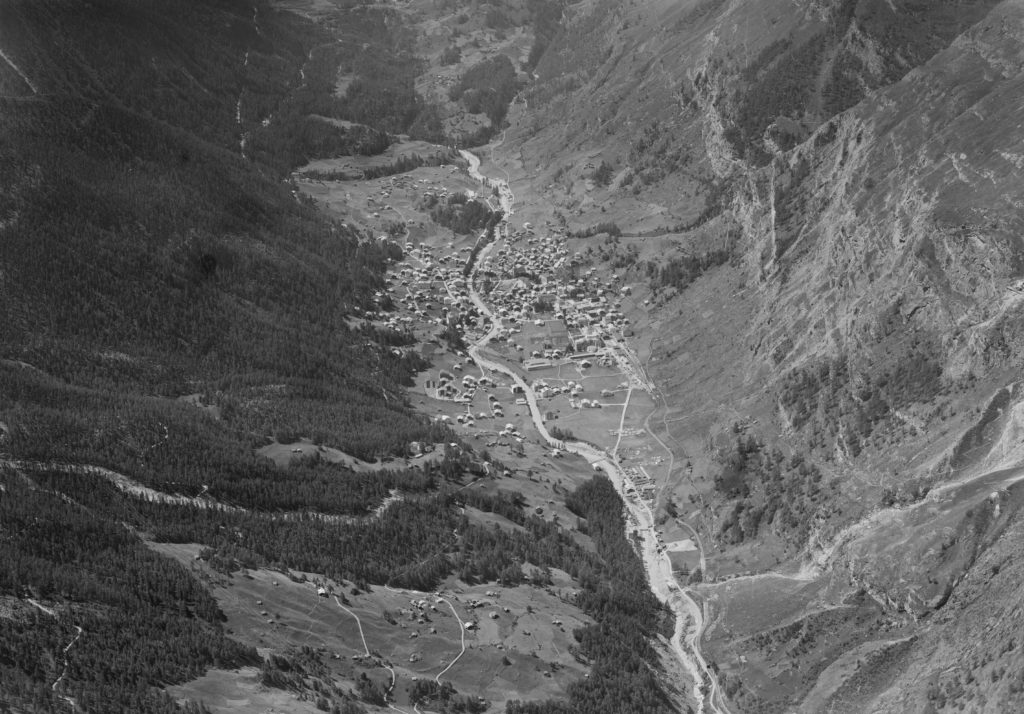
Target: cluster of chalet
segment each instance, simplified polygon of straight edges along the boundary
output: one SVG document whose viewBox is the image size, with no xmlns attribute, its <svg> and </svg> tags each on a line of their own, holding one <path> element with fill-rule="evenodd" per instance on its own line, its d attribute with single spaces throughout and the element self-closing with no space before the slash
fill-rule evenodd
<svg viewBox="0 0 1024 714">
<path fill-rule="evenodd" d="M 523 230 L 512 233 L 510 239 L 492 255 L 485 257 L 478 273 L 480 283 L 502 325 L 497 337 L 515 349 L 528 352 L 531 360 L 560 359 L 570 353 L 597 352 L 608 339 L 619 338 L 630 331 L 621 309 L 621 297 L 632 293 L 628 285 L 616 290 L 599 280 L 593 268 L 581 273 L 579 266 L 583 257 L 577 252 L 570 257 L 559 234 L 548 237 L 536 237 L 530 224 L 526 223 Z M 524 345 L 518 335 L 527 321 L 545 329 L 540 344 Z"/>
<path fill-rule="evenodd" d="M 388 296 L 394 304 L 405 308 L 402 315 L 381 313 L 375 316 L 384 319 L 387 326 L 401 330 L 418 323 L 430 322 L 438 325 L 455 324 L 478 326 L 483 322 L 478 310 L 469 298 L 468 285 L 461 271 L 466 259 L 451 251 L 435 258 L 430 247 L 423 242 L 417 246 L 412 243 L 406 243 L 404 249 L 405 259 L 395 264 L 389 272 L 385 290 L 375 293 L 375 299 L 382 305 Z"/>
</svg>

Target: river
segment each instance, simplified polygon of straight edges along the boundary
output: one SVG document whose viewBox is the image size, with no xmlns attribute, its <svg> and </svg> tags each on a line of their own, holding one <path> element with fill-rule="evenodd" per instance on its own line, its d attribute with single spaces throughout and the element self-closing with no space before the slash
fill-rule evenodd
<svg viewBox="0 0 1024 714">
<path fill-rule="evenodd" d="M 641 555 L 652 592 L 672 611 L 675 617 L 675 630 L 671 639 L 671 647 L 675 656 L 694 681 L 694 696 L 698 704 L 698 712 L 730 714 L 713 675 L 700 652 L 699 641 L 704 625 L 704 613 L 687 589 L 678 584 L 667 552 L 660 552 L 654 516 L 649 506 L 637 496 L 630 496 L 626 490 L 626 478 L 615 456 L 583 442 L 558 440 L 551 436 L 544 423 L 535 393 L 522 377 L 509 367 L 484 357 L 480 350 L 500 331 L 500 324 L 476 288 L 476 271 L 495 243 L 491 242 L 481 250 L 470 273 L 470 299 L 490 321 L 491 327 L 483 336 L 468 348 L 468 353 L 480 369 L 503 373 L 524 391 L 534 425 L 541 437 L 550 445 L 581 456 L 596 469 L 604 471 L 614 485 L 625 505 L 629 516 L 626 520 L 627 528 L 635 527 L 641 538 Z M 470 152 L 463 150 L 459 152 L 469 165 L 469 175 L 487 187 L 497 187 L 502 209 L 505 214 L 502 230 L 507 234 L 509 216 L 513 213 L 514 195 L 505 180 L 486 177 L 480 173 L 480 159 Z M 704 682 L 709 685 L 706 695 L 703 686 Z"/>
</svg>

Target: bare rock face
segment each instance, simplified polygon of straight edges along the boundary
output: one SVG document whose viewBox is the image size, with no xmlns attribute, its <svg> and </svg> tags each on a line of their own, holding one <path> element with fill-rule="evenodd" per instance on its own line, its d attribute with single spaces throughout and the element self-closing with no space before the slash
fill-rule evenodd
<svg viewBox="0 0 1024 714">
<path fill-rule="evenodd" d="M 1002 147 L 1016 145 L 1022 136 L 1016 117 L 1021 78 L 1020 7 L 1006 6 L 905 79 L 819 129 L 811 140 L 767 166 L 768 179 L 760 184 L 773 193 L 741 196 L 741 212 L 775 214 L 766 231 L 755 221 L 747 221 L 752 251 L 761 257 L 762 284 L 775 295 L 771 317 L 800 311 L 816 329 L 795 337 L 799 346 L 813 352 L 827 333 L 837 333 L 841 343 L 864 339 L 864 320 L 899 302 L 906 328 L 939 332 L 945 356 L 944 373 L 951 377 L 980 374 L 1013 360 L 1013 347 L 1020 342 L 1018 319 L 1022 295 L 1016 289 L 1024 270 L 1017 170 L 1014 157 Z"/>
</svg>

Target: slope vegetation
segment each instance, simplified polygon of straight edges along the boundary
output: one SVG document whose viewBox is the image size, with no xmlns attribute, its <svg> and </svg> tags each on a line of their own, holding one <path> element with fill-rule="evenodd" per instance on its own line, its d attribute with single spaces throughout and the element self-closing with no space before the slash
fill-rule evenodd
<svg viewBox="0 0 1024 714">
<path fill-rule="evenodd" d="M 87 711 L 178 711 L 159 688 L 195 677 L 211 666 L 231 667 L 259 662 L 253 650 L 226 637 L 219 608 L 185 570 L 145 551 L 135 532 L 199 536 L 182 511 L 148 516 L 145 501 L 109 490 L 95 466 L 125 474 L 157 492 L 192 498 L 215 534 L 226 526 L 217 516 L 249 514 L 257 532 L 288 532 L 289 519 L 304 514 L 340 539 L 339 517 L 363 518 L 396 487 L 422 493 L 436 487 L 437 477 L 395 469 L 372 478 L 314 459 L 293 469 L 278 468 L 253 453 L 270 439 L 289 442 L 303 435 L 372 461 L 404 453 L 409 441 L 450 441 L 451 434 L 409 411 L 402 389 L 422 363 L 407 349 L 408 335 L 361 323 L 358 316 L 378 306 L 384 268 L 401 250 L 315 212 L 279 178 L 299 149 L 286 147 L 284 162 L 263 160 L 246 150 L 246 138 L 291 99 L 321 30 L 297 16 L 241 2 L 122 3 L 7 3 L 0 12 L 0 45 L 5 55 L 0 106 L 0 264 L 0 424 L 3 590 L 2 706 L 43 711 L 64 710 L 66 700 Z M 234 545 L 212 558 L 224 569 L 236 568 L 237 557 L 294 559 Z M 82 628 L 63 673 L 56 669 L 76 627 Z M 452 462 L 447 473 L 461 475 L 465 465 Z"/>
</svg>

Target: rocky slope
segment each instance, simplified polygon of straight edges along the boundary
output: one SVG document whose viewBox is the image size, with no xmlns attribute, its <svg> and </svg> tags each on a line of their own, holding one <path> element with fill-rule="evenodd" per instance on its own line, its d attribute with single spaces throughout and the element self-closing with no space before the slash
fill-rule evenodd
<svg viewBox="0 0 1024 714">
<path fill-rule="evenodd" d="M 626 4 L 608 1 L 575 3 L 567 9 L 562 33 L 545 56 L 503 150 L 517 161 L 518 179 L 555 203 L 553 217 L 574 229 L 616 222 L 630 251 L 615 253 L 603 267 L 650 286 L 653 311 L 637 305 L 635 315 L 665 397 L 664 426 L 682 456 L 676 479 L 663 493 L 664 500 L 696 504 L 690 516 L 716 550 L 708 565 L 712 578 L 817 556 L 830 605 L 862 613 L 849 598 L 864 594 L 900 636 L 879 645 L 873 617 L 814 625 L 809 604 L 796 620 L 809 628 L 853 628 L 847 653 L 866 646 L 865 666 L 882 664 L 891 675 L 863 688 L 852 674 L 839 675 L 841 653 L 805 647 L 758 669 L 739 665 L 725 673 L 740 710 L 792 706 L 811 694 L 835 710 L 914 711 L 965 701 L 956 683 L 985 671 L 987 700 L 969 700 L 968 709 L 1012 710 L 1017 685 L 998 684 L 1023 669 L 1004 641 L 972 634 L 968 623 L 989 601 L 996 612 L 1016 591 L 988 562 L 1012 554 L 1010 534 L 1018 527 L 1013 471 L 1021 462 L 1016 438 L 1024 276 L 1017 174 L 1024 28 L 1024 3 L 726 2 Z M 721 654 L 743 658 L 753 650 L 723 618 Z M 955 678 L 942 658 L 969 651 L 974 673 Z M 684 281 L 662 270 L 675 256 L 696 265 Z M 709 585 L 708 596 L 719 607 L 729 598 Z M 785 664 L 808 669 L 799 683 Z M 826 688 L 818 676 L 839 678 Z"/>
</svg>

